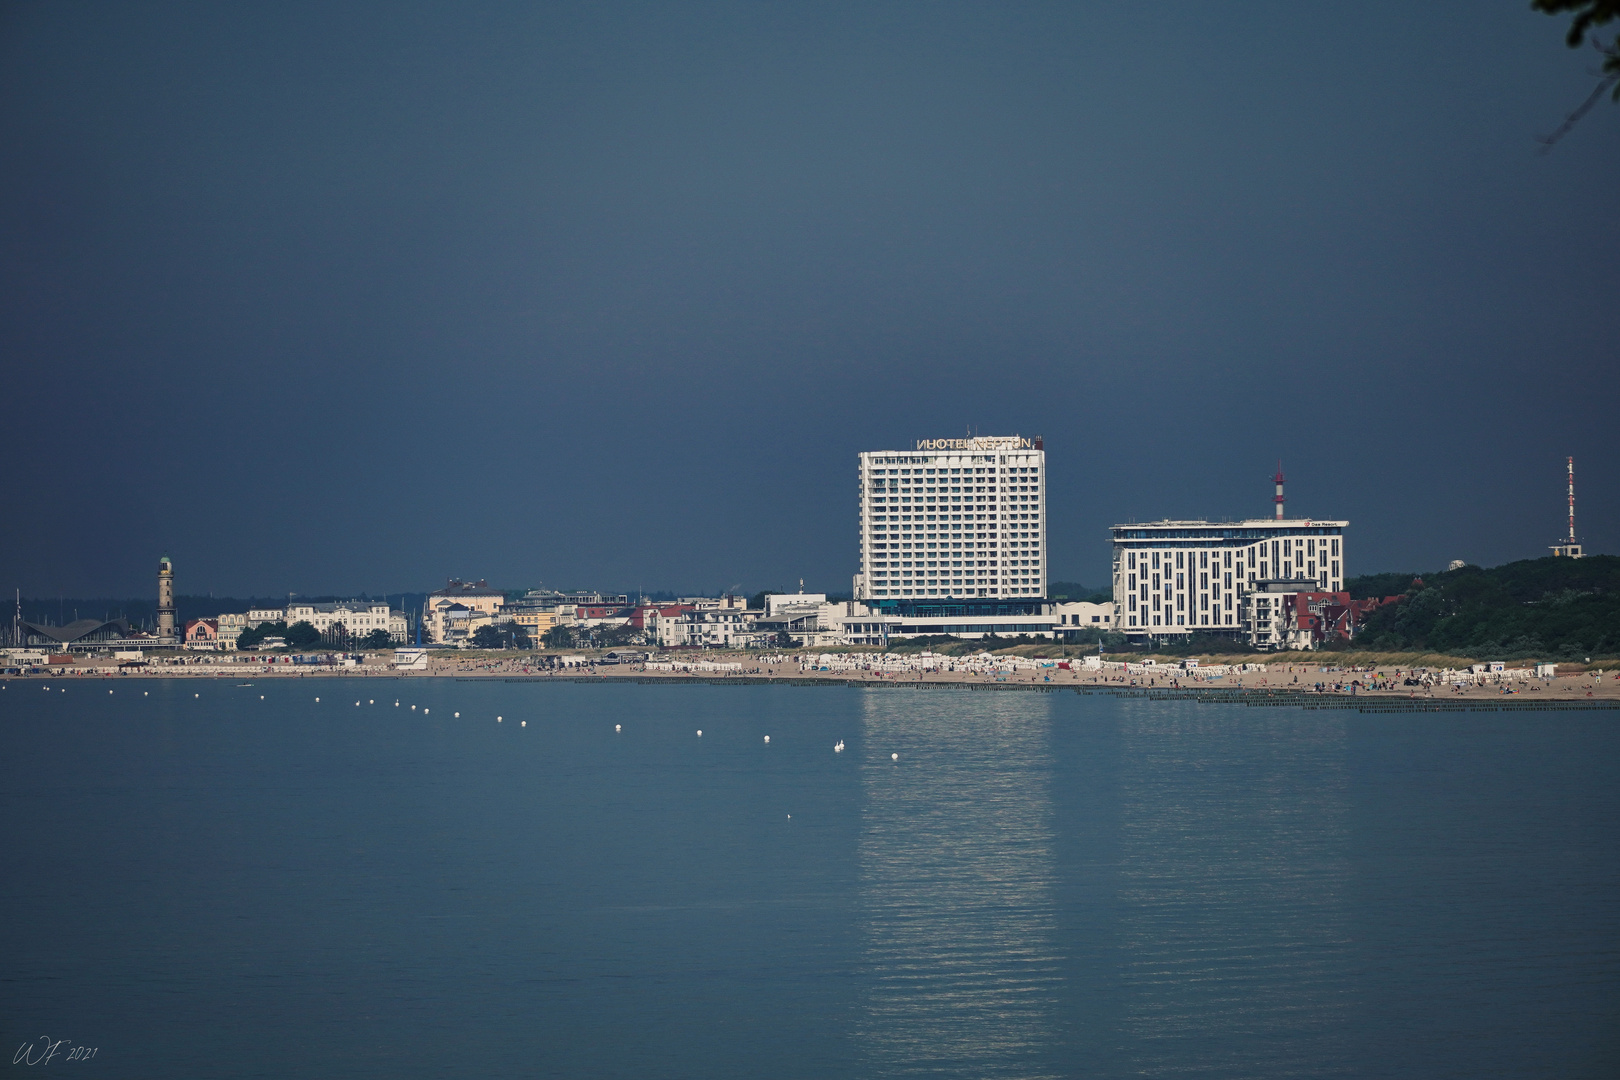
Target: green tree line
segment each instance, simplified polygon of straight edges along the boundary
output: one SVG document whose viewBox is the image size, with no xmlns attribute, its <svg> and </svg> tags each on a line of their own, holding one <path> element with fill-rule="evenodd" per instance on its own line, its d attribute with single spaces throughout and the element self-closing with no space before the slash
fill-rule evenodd
<svg viewBox="0 0 1620 1080">
<path fill-rule="evenodd" d="M 279 637 L 284 639 L 288 648 L 293 650 L 313 648 L 322 642 L 321 633 L 308 621 L 302 620 L 290 625 L 283 621 L 262 624 L 244 629 L 237 639 L 237 649 L 257 648 L 268 637 Z"/>
<path fill-rule="evenodd" d="M 1369 615 L 1351 646 L 1360 651 L 1434 651 L 1483 659 L 1579 659 L 1620 655 L 1620 557 L 1601 556 L 1573 559 L 1548 556 L 1487 569 L 1471 566 L 1425 576 L 1415 585 L 1411 575 L 1373 575 L 1357 581 L 1380 586 L 1364 592 L 1370 596 L 1405 592 L 1404 598 Z M 1398 577 L 1406 579 L 1404 588 L 1390 588 Z"/>
</svg>

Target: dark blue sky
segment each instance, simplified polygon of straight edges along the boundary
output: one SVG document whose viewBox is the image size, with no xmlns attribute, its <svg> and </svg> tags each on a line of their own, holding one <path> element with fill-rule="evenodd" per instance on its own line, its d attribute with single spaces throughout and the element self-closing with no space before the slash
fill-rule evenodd
<svg viewBox="0 0 1620 1080">
<path fill-rule="evenodd" d="M 1494 1 L 1426 4 L 891 5 L 41 4 L 0 8 L 0 359 L 5 383 L 3 582 L 39 594 L 146 594 L 160 552 L 176 557 L 183 591 L 256 594 L 402 590 L 467 575 L 505 584 L 703 589 L 808 585 L 846 591 L 855 560 L 855 452 L 966 432 L 1046 436 L 1053 578 L 1104 581 L 1111 521 L 1267 514 L 1274 461 L 1284 458 L 1296 513 L 1350 519 L 1352 573 L 1542 555 L 1563 527 L 1563 457 L 1576 454 L 1583 536 L 1596 550 L 1618 550 L 1615 296 L 1620 280 L 1620 108 L 1604 102 L 1550 155 L 1536 145 L 1591 88 L 1595 58 L 1564 47 L 1564 22 Z"/>
</svg>

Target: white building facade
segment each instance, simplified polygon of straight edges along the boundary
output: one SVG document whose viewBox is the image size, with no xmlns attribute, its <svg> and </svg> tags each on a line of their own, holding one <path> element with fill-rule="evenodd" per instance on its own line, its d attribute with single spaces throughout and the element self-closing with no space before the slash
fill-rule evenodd
<svg viewBox="0 0 1620 1080">
<path fill-rule="evenodd" d="M 1055 602 L 1051 609 L 1059 635 L 1066 635 L 1084 630 L 1114 631 L 1116 622 L 1117 604 L 1082 602 Z"/>
<path fill-rule="evenodd" d="M 670 627 L 668 641 L 661 632 L 659 644 L 689 647 L 728 649 L 754 648 L 769 644 L 772 636 L 759 630 L 756 624 L 762 612 L 736 608 L 714 609 L 685 611 Z"/>
<path fill-rule="evenodd" d="M 1132 638 L 1167 637 L 1197 633 L 1217 633 L 1248 638 L 1255 629 L 1255 606 L 1248 598 L 1270 597 L 1302 592 L 1339 592 L 1344 582 L 1346 521 L 1258 519 L 1235 522 L 1171 521 L 1113 526 L 1113 584 L 1117 629 Z"/>
<path fill-rule="evenodd" d="M 285 610 L 284 617 L 289 626 L 306 620 L 324 635 L 330 634 L 335 626 L 341 625 L 350 639 L 361 639 L 376 630 L 384 630 L 395 644 L 405 644 L 407 632 L 407 619 L 403 612 L 391 609 L 386 602 L 349 601 L 332 603 L 291 602 Z"/>
<path fill-rule="evenodd" d="M 854 579 L 854 596 L 858 603 L 880 598 L 1041 598 L 1046 590 L 1045 467 L 1043 440 L 1010 436 L 918 441 L 913 451 L 872 451 L 859 454 L 859 563 Z"/>
</svg>

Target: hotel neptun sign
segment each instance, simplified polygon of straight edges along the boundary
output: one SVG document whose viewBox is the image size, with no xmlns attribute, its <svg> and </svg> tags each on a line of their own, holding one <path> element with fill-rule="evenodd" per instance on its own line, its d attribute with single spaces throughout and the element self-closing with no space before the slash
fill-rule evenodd
<svg viewBox="0 0 1620 1080">
<path fill-rule="evenodd" d="M 915 451 L 958 451 L 1041 450 L 1043 439 L 1038 436 L 1032 439 L 1015 436 L 1004 436 L 1000 437 L 981 437 L 954 439 L 920 439 L 916 441 Z"/>
</svg>

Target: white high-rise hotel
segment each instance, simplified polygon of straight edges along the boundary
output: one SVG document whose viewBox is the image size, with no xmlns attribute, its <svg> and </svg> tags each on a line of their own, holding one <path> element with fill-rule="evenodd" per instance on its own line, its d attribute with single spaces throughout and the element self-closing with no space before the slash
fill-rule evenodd
<svg viewBox="0 0 1620 1080">
<path fill-rule="evenodd" d="M 1043 440 L 1012 436 L 917 441 L 915 451 L 872 451 L 859 454 L 860 527 L 860 563 L 853 581 L 856 601 L 908 597 L 976 598 L 1041 598 L 1047 585 Z"/>
</svg>

